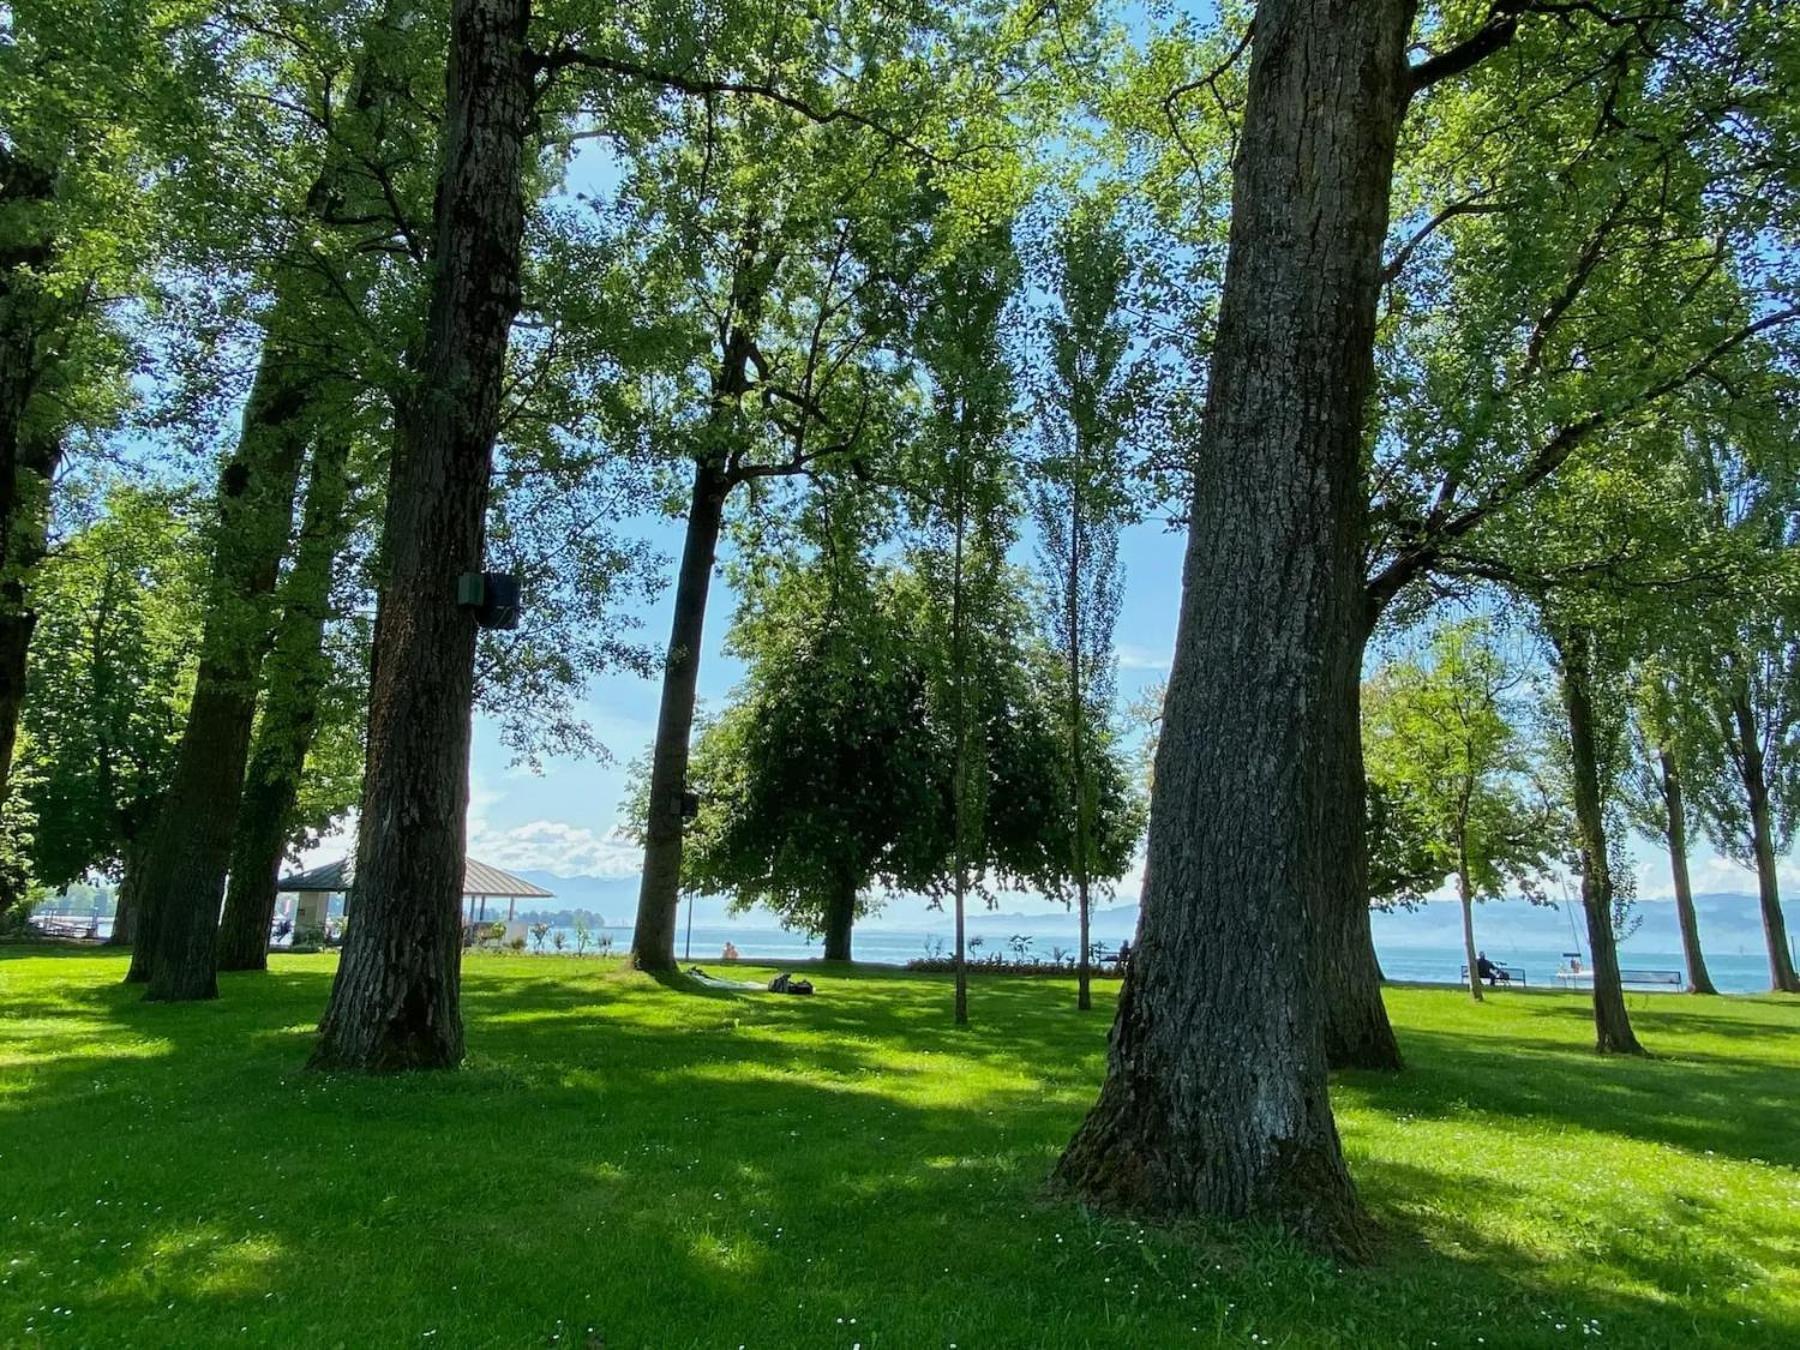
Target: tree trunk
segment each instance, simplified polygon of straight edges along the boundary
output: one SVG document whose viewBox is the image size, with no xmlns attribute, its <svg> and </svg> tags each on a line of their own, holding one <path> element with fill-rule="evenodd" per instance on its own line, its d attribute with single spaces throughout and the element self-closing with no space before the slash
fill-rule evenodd
<svg viewBox="0 0 1800 1350">
<path fill-rule="evenodd" d="M 481 569 L 492 449 L 498 429 L 509 332 L 519 307 L 525 126 L 531 111 L 531 67 L 526 42 L 530 0 L 455 0 L 433 245 L 430 314 L 413 369 L 413 393 L 400 410 L 384 530 L 386 557 L 372 664 L 367 747 L 352 922 L 311 1062 L 313 1067 L 376 1071 L 455 1066 L 464 1052 L 459 996 L 460 931 L 476 625 L 474 614 L 457 603 L 458 576 Z"/>
<path fill-rule="evenodd" d="M 1073 871 L 1077 892 L 1079 944 L 1077 968 L 1078 1010 L 1091 1011 L 1090 905 L 1089 884 L 1089 790 L 1084 738 L 1084 697 L 1082 679 L 1083 632 L 1080 602 L 1082 574 L 1081 542 L 1083 522 L 1081 490 L 1084 467 L 1080 458 L 1082 439 L 1078 425 L 1075 439 L 1076 458 L 1070 470 L 1070 510 L 1068 566 L 1065 576 L 1066 620 L 1068 630 L 1070 747 L 1073 789 L 1076 805 L 1073 846 Z"/>
<path fill-rule="evenodd" d="M 674 942 L 680 892 L 684 818 L 682 813 L 707 601 L 730 483 L 719 463 L 705 457 L 695 462 L 691 500 L 677 585 L 652 758 L 644 864 L 633 943 L 637 964 L 648 971 L 675 970 Z"/>
<path fill-rule="evenodd" d="M 1266 0 L 1258 6 L 1249 88 L 1235 174 L 1230 252 L 1199 452 L 1179 629 L 1156 768 L 1142 934 L 1120 1000 L 1101 1097 L 1061 1161 L 1058 1175 L 1088 1201 L 1141 1213 L 1270 1219 L 1326 1250 L 1362 1251 L 1367 1223 L 1345 1167 L 1328 1099 L 1313 909 L 1356 844 L 1341 803 L 1340 738 L 1357 735 L 1345 689 L 1360 676 L 1363 522 L 1366 499 L 1361 463 L 1380 264 L 1404 83 L 1404 48 L 1413 7 L 1402 0 L 1370 0 L 1351 6 L 1316 0 Z"/>
<path fill-rule="evenodd" d="M 1088 883 L 1086 877 L 1078 878 L 1078 920 L 1079 942 L 1078 969 L 1078 1010 L 1091 1010 L 1091 963 L 1089 952 L 1091 946 L 1090 925 L 1091 908 Z"/>
<path fill-rule="evenodd" d="M 301 459 L 338 370 L 338 354 L 327 349 L 320 358 L 320 305 L 337 306 L 340 298 L 319 279 L 311 252 L 302 244 L 303 256 L 289 258 L 276 274 L 274 301 L 236 455 L 223 469 L 219 490 L 220 516 L 200 669 L 172 780 L 150 849 L 141 895 L 143 911 L 155 934 L 148 997 L 173 1000 L 216 996 L 217 929 L 250 744 L 261 664 L 273 631 L 269 602 L 292 527 Z M 391 49 L 389 33 L 409 23 L 407 0 L 395 0 L 377 19 L 363 44 L 347 106 L 378 143 L 382 132 L 374 111 L 391 89 L 378 60 Z M 369 189 L 366 166 L 333 140 L 307 197 L 307 208 L 321 229 L 330 213 Z"/>
<path fill-rule="evenodd" d="M 1462 916 L 1466 966 L 1469 991 L 1476 1002 L 1483 1002 L 1478 965 L 1478 957 L 1474 934 L 1472 885 L 1468 870 L 1466 850 L 1459 845 L 1458 854 L 1458 891 Z"/>
<path fill-rule="evenodd" d="M 146 983 L 149 977 L 153 924 L 141 901 L 143 875 L 155 823 L 153 818 L 148 828 L 124 849 L 119 896 L 119 906 L 126 916 L 124 941 L 131 945 L 131 956 L 125 980 L 128 984 Z"/>
<path fill-rule="evenodd" d="M 138 900 L 147 919 L 148 999 L 175 1001 L 216 997 L 216 932 L 257 699 L 259 673 L 270 630 L 269 604 L 291 528 L 298 474 L 308 431 L 311 375 L 277 335 L 292 314 L 274 319 L 247 407 L 237 451 L 221 470 L 209 600 L 196 683 L 172 775 L 151 841 Z"/>
<path fill-rule="evenodd" d="M 1677 912 L 1688 971 L 1688 992 L 1712 995 L 1717 993 L 1707 969 L 1700 941 L 1687 859 L 1686 814 L 1681 777 L 1673 756 L 1664 748 L 1659 753 L 1662 792 L 1667 812 L 1665 836 L 1669 854 Z"/>
<path fill-rule="evenodd" d="M 1397 1072 L 1405 1066 L 1381 995 L 1382 978 L 1373 943 L 1368 890 L 1366 831 L 1366 781 L 1361 742 L 1361 667 L 1371 620 L 1365 615 L 1353 662 L 1348 664 L 1335 696 L 1346 701 L 1346 710 L 1333 724 L 1336 789 L 1328 795 L 1324 807 L 1333 814 L 1329 836 L 1342 842 L 1340 863 L 1314 898 L 1313 922 L 1317 933 L 1319 980 L 1322 989 L 1325 1051 L 1329 1068 Z"/>
<path fill-rule="evenodd" d="M 1594 981 L 1593 1000 L 1597 1053 L 1646 1054 L 1631 1028 L 1620 979 L 1612 914 L 1614 894 L 1611 876 L 1589 680 L 1593 656 L 1591 635 L 1577 628 L 1552 632 L 1559 655 L 1562 691 L 1570 738 L 1574 802 L 1581 856 L 1581 891 L 1590 944 Z"/>
<path fill-rule="evenodd" d="M 1747 698 L 1741 695 L 1733 700 L 1733 713 L 1739 740 L 1739 758 L 1751 826 L 1751 839 L 1758 877 L 1759 899 L 1768 951 L 1772 989 L 1777 992 L 1800 993 L 1800 984 L 1789 948 L 1780 897 L 1765 765 L 1755 714 Z"/>
<path fill-rule="evenodd" d="M 852 960 L 852 936 L 858 889 L 854 878 L 845 878 L 838 889 L 828 900 L 825 931 L 824 956 L 826 960 L 847 961 Z"/>
<path fill-rule="evenodd" d="M 224 913 L 218 935 L 218 965 L 221 970 L 266 970 L 270 930 L 277 901 L 277 876 L 290 831 L 298 790 L 316 727 L 319 701 L 330 673 L 322 641 L 330 606 L 334 564 L 348 531 L 347 441 L 338 436 L 325 436 L 315 445 L 300 535 L 292 567 L 282 585 L 282 610 L 269 660 L 264 703 L 239 806 Z"/>
<path fill-rule="evenodd" d="M 20 439 L 12 466 L 13 483 L 0 520 L 0 803 L 6 801 L 20 717 L 26 694 L 29 646 L 39 617 L 31 603 L 31 582 L 47 550 L 52 484 L 63 454 L 60 436 L 27 433 Z"/>
<path fill-rule="evenodd" d="M 41 289 L 37 275 L 54 263 L 55 241 L 48 224 L 56 186 L 56 173 L 0 145 L 0 210 L 14 219 L 6 237 L 0 240 L 0 803 L 6 798 L 25 688 L 28 652 L 37 617 L 30 605 L 30 577 L 42 557 L 48 528 L 51 485 L 62 450 L 60 434 L 47 425 L 42 401 L 36 399 L 47 369 L 64 346 L 60 333 L 61 305 Z"/>
</svg>

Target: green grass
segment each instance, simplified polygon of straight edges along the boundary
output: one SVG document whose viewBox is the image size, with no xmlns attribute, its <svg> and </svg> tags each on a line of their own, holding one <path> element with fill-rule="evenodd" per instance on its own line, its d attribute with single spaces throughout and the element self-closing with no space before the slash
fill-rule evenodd
<svg viewBox="0 0 1800 1350">
<path fill-rule="evenodd" d="M 1345 1271 L 1252 1229 L 1160 1232 L 1095 1217 L 1044 1193 L 1045 1175 L 1097 1089 L 1110 1005 L 1078 1015 L 1068 982 L 977 977 L 971 1030 L 953 1029 L 946 981 L 866 970 L 817 971 L 812 1001 L 667 990 L 608 961 L 475 956 L 464 972 L 470 1060 L 461 1073 L 374 1081 L 309 1075 L 300 1070 L 334 965 L 331 956 L 278 958 L 270 976 L 225 976 L 217 1004 L 155 1007 L 119 986 L 121 958 L 23 948 L 0 951 L 0 1345 L 810 1347 L 1301 1345 L 1800 1344 L 1800 1001 L 1643 996 L 1632 1002 L 1652 1063 L 1595 1059 L 1585 1007 L 1576 995 L 1502 993 L 1478 1008 L 1457 992 L 1394 990 L 1389 999 L 1412 1068 L 1400 1077 L 1348 1076 L 1333 1087 L 1351 1167 L 1385 1234 L 1377 1263 Z"/>
</svg>

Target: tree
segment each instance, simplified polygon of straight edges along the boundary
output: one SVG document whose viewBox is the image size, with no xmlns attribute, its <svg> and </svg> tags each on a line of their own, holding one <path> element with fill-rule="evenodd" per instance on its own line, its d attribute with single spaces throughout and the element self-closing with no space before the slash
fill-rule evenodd
<svg viewBox="0 0 1800 1350">
<path fill-rule="evenodd" d="M 932 697 L 933 677 L 948 661 L 930 648 L 945 637 L 922 578 L 908 569 L 875 565 L 841 533 L 809 563 L 773 562 L 742 568 L 745 597 L 728 645 L 750 668 L 745 682 L 698 737 L 691 769 L 700 807 L 684 852 L 684 891 L 728 895 L 736 909 L 767 905 L 789 926 L 824 935 L 827 959 L 850 959 L 852 923 L 872 906 L 875 887 L 954 896 L 956 882 L 955 729 L 944 724 L 946 700 Z M 998 880 L 1064 895 L 1073 867 L 1066 845 L 1077 802 L 1067 763 L 1060 665 L 1028 632 L 1022 601 L 1011 597 L 987 620 L 970 673 L 968 705 L 981 708 L 979 797 L 987 803 L 979 854 L 963 857 L 965 888 L 975 892 Z M 1126 871 L 1141 827 L 1141 810 L 1126 766 L 1100 723 L 1085 730 L 1091 744 L 1091 880 L 1096 887 Z M 628 826 L 639 832 L 647 781 L 638 774 Z"/>
<path fill-rule="evenodd" d="M 1482 1000 L 1473 915 L 1474 901 L 1504 899 L 1512 888 L 1539 902 L 1553 856 L 1548 805 L 1532 790 L 1530 754 L 1517 729 L 1513 695 L 1524 673 L 1502 653 L 1487 622 L 1471 620 L 1437 627 L 1430 639 L 1427 662 L 1399 661 L 1378 671 L 1364 695 L 1365 760 L 1371 784 L 1381 783 L 1386 800 L 1406 799 L 1424 819 L 1437 857 L 1455 877 L 1461 908 L 1469 989 L 1474 1000 Z"/>
<path fill-rule="evenodd" d="M 1632 706 L 1630 767 L 1621 784 L 1621 798 L 1634 824 L 1646 834 L 1661 841 L 1667 851 L 1690 993 L 1716 994 L 1703 954 L 1688 865 L 1688 836 L 1697 819 L 1686 786 L 1706 742 L 1703 736 L 1694 734 L 1696 721 L 1705 718 L 1705 708 L 1694 709 L 1694 689 L 1668 661 L 1651 660 L 1640 663 L 1633 671 L 1634 698 Z"/>
<path fill-rule="evenodd" d="M 1002 324 L 1019 277 L 1009 224 L 989 225 L 965 241 L 937 270 L 914 341 L 930 381 L 930 412 L 907 471 L 919 494 L 913 499 L 922 534 L 913 561 L 929 586 L 933 640 L 932 703 L 949 742 L 950 866 L 955 932 L 955 1022 L 968 1022 L 965 911 L 973 870 L 986 851 L 988 769 L 985 760 L 983 685 L 975 676 L 983 631 L 999 617 L 1005 553 L 1013 538 L 1014 489 L 1010 442 L 1014 431 L 1014 373 L 1003 349 Z"/>
<path fill-rule="evenodd" d="M 918 658 L 919 618 L 905 578 L 836 553 L 806 567 L 774 563 L 749 590 L 727 647 L 750 667 L 746 683 L 698 738 L 691 773 L 701 807 L 684 852 L 683 889 L 729 896 L 738 910 L 759 904 L 774 910 L 788 926 L 824 935 L 826 959 L 850 960 L 854 920 L 870 905 L 870 887 L 912 878 L 920 869 L 906 845 L 936 832 L 920 826 L 938 811 L 942 776 L 926 731 L 926 671 Z"/>
<path fill-rule="evenodd" d="M 677 446 L 690 482 L 683 498 L 686 520 L 652 760 L 643 876 L 632 951 L 644 969 L 672 969 L 683 839 L 683 802 L 708 595 L 717 551 L 733 505 L 753 510 L 777 483 L 797 490 L 831 468 L 880 458 L 908 360 L 901 343 L 911 280 L 947 195 L 926 180 L 933 152 L 914 134 L 901 145 L 859 113 L 855 120 L 823 120 L 808 108 L 742 97 L 687 104 L 678 138 L 631 147 L 635 168 L 623 188 L 638 286 L 655 277 L 675 336 L 649 365 L 648 384 L 673 390 L 667 413 L 649 434 L 657 447 Z M 917 81 L 930 70 L 906 70 L 895 47 L 908 25 L 865 30 L 858 18 L 820 50 L 796 54 L 791 69 L 827 105 L 892 110 L 935 128 L 940 116 Z M 831 72 L 841 64 L 869 67 L 854 83 Z M 936 19 L 928 8 L 910 21 L 928 28 Z"/>
<path fill-rule="evenodd" d="M 351 926 L 311 1061 L 314 1067 L 376 1071 L 454 1066 L 464 1054 L 459 994 L 459 927 L 476 632 L 475 614 L 457 603 L 457 577 L 481 570 L 489 469 L 498 425 L 509 332 L 519 304 L 526 124 L 533 98 L 527 0 L 455 0 L 433 240 L 429 319 L 413 364 L 414 390 L 399 411 L 384 530 L 385 561 L 372 662 L 368 743 L 357 857 L 357 922 Z"/>
<path fill-rule="evenodd" d="M 1768 94 L 1793 56 L 1794 33 L 1761 4 L 1714 6 L 1668 2 L 1570 8 L 1527 3 L 1494 7 L 1470 30 L 1445 10 L 1413 79 L 1416 93 L 1393 190 L 1393 233 L 1385 266 L 1380 430 L 1374 440 L 1367 594 L 1371 627 L 1396 603 L 1404 610 L 1430 600 L 1434 578 L 1454 577 L 1498 517 L 1530 511 L 1564 473 L 1606 462 L 1613 472 L 1656 476 L 1657 464 L 1635 456 L 1645 428 L 1679 426 L 1757 382 L 1751 372 L 1793 350 L 1792 257 L 1770 226 L 1794 211 L 1792 175 L 1769 176 L 1764 139 L 1783 140 L 1787 110 Z M 1363 909 L 1348 900 L 1320 920 L 1339 929 L 1334 948 L 1351 955 L 1328 963 L 1332 1062 L 1370 1062 L 1386 1024 L 1372 982 Z M 1588 532 L 1590 565 L 1603 565 L 1622 541 Z"/>
<path fill-rule="evenodd" d="M 23 718 L 29 780 L 20 788 L 39 824 L 31 850 L 33 875 L 58 888 L 98 871 L 120 882 L 114 940 L 128 940 L 147 833 L 174 760 L 182 711 L 193 677 L 205 566 L 202 535 L 185 496 L 116 480 L 101 489 L 97 515 L 46 559 L 36 586 L 39 622 L 32 646 L 32 694 Z"/>
<path fill-rule="evenodd" d="M 324 636 L 330 613 L 335 567 L 355 519 L 349 502 L 348 445 L 345 437 L 327 432 L 313 447 L 301 524 L 291 567 L 276 593 L 282 608 L 268 659 L 263 700 L 238 811 L 224 911 L 218 934 L 218 967 L 223 970 L 266 970 L 269 935 L 277 899 L 277 875 L 294 825 L 303 771 L 313 746 L 327 684 L 333 674 Z"/>
<path fill-rule="evenodd" d="M 1542 606 L 1542 623 L 1554 651 L 1558 691 L 1565 721 L 1569 796 L 1573 809 L 1582 898 L 1594 978 L 1594 1013 L 1597 1053 L 1646 1054 L 1632 1028 L 1624 1001 L 1617 957 L 1617 923 L 1630 898 L 1628 870 L 1621 878 L 1617 855 L 1619 833 L 1613 792 L 1621 767 L 1625 704 L 1619 684 L 1620 663 L 1589 616 L 1550 601 Z"/>
<path fill-rule="evenodd" d="M 309 72 L 323 84 L 324 135 L 313 136 L 313 170 L 305 181 L 285 184 L 291 215 L 267 275 L 268 307 L 261 321 L 261 347 L 236 446 L 221 466 L 217 485 L 212 574 L 201 659 L 179 756 L 150 845 L 140 898 L 143 930 L 135 947 L 131 978 L 146 980 L 150 1000 L 215 998 L 218 922 L 251 740 L 263 660 L 274 632 L 271 598 L 287 551 L 303 458 L 314 437 L 339 434 L 355 344 L 346 336 L 364 317 L 344 298 L 372 285 L 381 251 L 362 248 L 371 220 L 384 225 L 378 244 L 407 227 L 392 211 L 396 183 L 381 170 L 388 154 L 406 151 L 406 117 L 389 117 L 392 105 L 416 112 L 401 94 L 412 75 L 407 63 L 410 5 L 393 0 L 366 21 L 352 77 L 340 107 L 331 107 L 331 72 Z"/>
<path fill-rule="evenodd" d="M 1347 857 L 1358 904 L 1366 907 L 1360 789 L 1348 810 L 1333 802 L 1361 780 L 1356 703 L 1360 672 L 1363 412 L 1372 381 L 1375 311 L 1399 119 L 1417 78 L 1405 64 L 1411 6 L 1376 2 L 1346 11 L 1303 3 L 1260 4 L 1256 10 L 1254 48 L 1235 164 L 1230 254 L 1198 453 L 1181 616 L 1157 761 L 1140 944 L 1122 992 L 1100 1098 L 1058 1164 L 1061 1180 L 1090 1202 L 1145 1213 L 1267 1217 L 1329 1248 L 1359 1249 L 1364 1226 L 1327 1103 L 1313 898 L 1338 894 Z"/>
<path fill-rule="evenodd" d="M 1789 612 L 1792 602 L 1784 595 L 1771 607 L 1745 606 L 1733 642 L 1717 653 L 1710 710 L 1715 721 L 1709 739 L 1717 769 L 1702 779 L 1701 800 L 1708 831 L 1721 851 L 1756 872 L 1773 990 L 1800 993 L 1800 982 L 1790 953 L 1779 891 L 1778 860 L 1790 844 L 1800 817 L 1800 755 L 1793 732 L 1800 724 L 1800 625 Z"/>
<path fill-rule="evenodd" d="M 32 595 L 52 530 L 54 484 L 78 436 L 114 423 L 128 400 L 124 377 L 131 360 L 114 310 L 124 302 L 145 297 L 144 268 L 154 216 L 145 124 L 164 119 L 179 122 L 203 95 L 207 82 L 197 68 L 175 77 L 183 18 L 112 0 L 46 5 L 28 0 L 0 14 L 0 287 L 0 801 L 7 792 L 37 615 Z"/>
<path fill-rule="evenodd" d="M 1115 686 L 1113 637 L 1123 589 L 1117 555 L 1119 528 L 1132 511 L 1125 450 L 1131 419 L 1151 417 L 1144 361 L 1130 358 L 1131 332 L 1120 315 L 1131 270 L 1122 233 L 1099 201 L 1082 201 L 1051 231 L 1043 269 L 1055 309 L 1042 317 L 1043 371 L 1034 398 L 1036 451 L 1030 492 L 1040 543 L 1040 570 L 1046 583 L 1045 628 L 1067 678 L 1063 714 L 1076 807 L 1070 847 L 1079 928 L 1078 1009 L 1090 1009 L 1089 883 L 1093 868 L 1094 786 L 1086 728 L 1109 723 Z"/>
</svg>

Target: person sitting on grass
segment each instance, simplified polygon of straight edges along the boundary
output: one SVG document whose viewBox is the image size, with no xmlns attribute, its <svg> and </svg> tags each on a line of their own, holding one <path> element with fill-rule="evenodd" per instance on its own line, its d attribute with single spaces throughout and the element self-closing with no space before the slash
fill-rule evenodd
<svg viewBox="0 0 1800 1350">
<path fill-rule="evenodd" d="M 1477 958 L 1476 969 L 1478 978 L 1485 981 L 1490 987 L 1496 987 L 1500 972 L 1498 967 L 1487 958 L 1485 952 L 1480 952 Z"/>
</svg>

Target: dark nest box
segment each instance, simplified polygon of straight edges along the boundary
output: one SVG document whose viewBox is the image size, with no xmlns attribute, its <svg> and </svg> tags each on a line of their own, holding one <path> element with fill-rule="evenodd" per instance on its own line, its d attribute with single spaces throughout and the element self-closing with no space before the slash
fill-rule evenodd
<svg viewBox="0 0 1800 1350">
<path fill-rule="evenodd" d="M 484 629 L 510 631 L 518 627 L 520 612 L 520 579 L 516 574 L 489 572 L 463 574 L 458 581 L 457 602 L 460 608 L 473 610 L 479 627 Z"/>
</svg>

